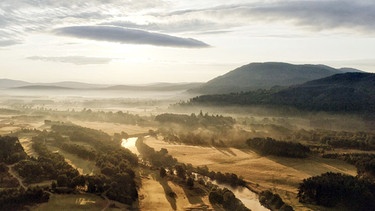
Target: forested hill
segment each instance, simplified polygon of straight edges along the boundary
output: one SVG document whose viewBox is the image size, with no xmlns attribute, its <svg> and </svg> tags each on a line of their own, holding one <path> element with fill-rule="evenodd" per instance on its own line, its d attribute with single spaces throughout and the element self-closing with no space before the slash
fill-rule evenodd
<svg viewBox="0 0 375 211">
<path fill-rule="evenodd" d="M 360 72 L 359 70 L 348 68 L 337 69 L 323 65 L 313 65 L 309 64 L 303 65 L 298 65 L 276 62 L 268 62 L 264 63 L 252 63 L 243 66 L 231 71 L 226 74 L 213 79 L 204 84 L 198 88 L 189 91 L 202 94 L 222 94 L 234 92 L 257 90 L 258 89 L 268 89 L 275 86 L 289 86 L 303 83 L 309 81 L 326 77 L 336 74 L 348 72 Z"/>
<path fill-rule="evenodd" d="M 345 73 L 335 75 L 321 79 L 307 82 L 301 85 L 292 86 L 282 90 L 261 90 L 246 92 L 228 94 L 214 95 L 205 95 L 194 98 L 190 100 L 190 104 L 223 105 L 261 105 L 284 106 L 290 106 L 305 110 L 326 111 L 353 112 L 375 112 L 375 74 L 369 73 Z"/>
</svg>

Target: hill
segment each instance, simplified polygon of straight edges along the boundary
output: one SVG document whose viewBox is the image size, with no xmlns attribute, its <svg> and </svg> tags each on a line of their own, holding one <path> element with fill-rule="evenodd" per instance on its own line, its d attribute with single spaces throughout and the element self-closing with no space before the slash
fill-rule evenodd
<svg viewBox="0 0 375 211">
<path fill-rule="evenodd" d="M 17 87 L 30 85 L 30 83 L 23 81 L 18 80 L 4 79 L 0 79 L 0 89 L 4 89 L 9 88 Z"/>
<path fill-rule="evenodd" d="M 235 92 L 256 90 L 259 89 L 269 89 L 275 86 L 289 86 L 303 83 L 312 80 L 318 79 L 345 72 L 359 72 L 361 71 L 351 68 L 345 68 L 337 69 L 323 65 L 311 65 L 313 64 L 298 65 L 276 62 L 268 62 L 264 63 L 252 63 L 243 66 L 231 71 L 226 74 L 213 79 L 204 84 L 198 88 L 189 91 L 204 94 L 221 94 Z"/>
<path fill-rule="evenodd" d="M 142 85 L 123 85 L 111 86 L 103 89 L 108 90 L 120 90 L 139 91 L 171 91 L 184 90 L 193 89 L 198 87 L 202 85 L 202 83 L 156 83 L 158 84 Z"/>
<path fill-rule="evenodd" d="M 31 83 L 23 81 L 14 80 L 8 79 L 0 79 L 0 89 L 16 89 L 23 90 L 21 89 L 36 90 L 58 90 L 62 89 L 81 90 L 109 91 L 117 90 L 118 91 L 183 91 L 196 88 L 202 85 L 202 83 L 161 83 L 138 85 L 114 85 L 94 84 L 84 83 L 80 82 L 68 81 L 52 83 Z"/>
<path fill-rule="evenodd" d="M 190 104 L 230 105 L 260 105 L 283 106 L 290 106 L 306 110 L 352 112 L 373 112 L 375 109 L 375 74 L 369 73 L 361 73 L 350 73 L 338 74 L 321 79 L 310 81 L 300 85 L 296 85 L 282 90 L 261 90 L 239 93 L 211 95 L 205 95 L 194 98 L 190 100 Z"/>
<path fill-rule="evenodd" d="M 304 84 L 286 89 L 274 94 L 273 102 L 274 104 L 289 105 L 304 109 L 313 110 L 340 111 L 375 111 L 375 74 L 367 73 L 346 73 L 332 76 L 318 80 L 311 81 Z"/>
<path fill-rule="evenodd" d="M 73 89 L 71 88 L 66 87 L 51 85 L 28 85 L 30 86 L 25 86 L 15 87 L 12 89 L 19 89 L 36 90 L 62 90 Z"/>
</svg>

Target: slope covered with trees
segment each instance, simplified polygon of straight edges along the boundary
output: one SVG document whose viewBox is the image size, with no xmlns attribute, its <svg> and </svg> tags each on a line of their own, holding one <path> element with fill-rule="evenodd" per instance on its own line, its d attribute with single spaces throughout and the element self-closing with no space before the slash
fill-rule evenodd
<svg viewBox="0 0 375 211">
<path fill-rule="evenodd" d="M 290 106 L 305 110 L 326 111 L 353 112 L 371 112 L 375 110 L 375 74 L 369 73 L 345 73 L 335 75 L 325 78 L 307 82 L 301 85 L 294 86 L 280 90 L 275 89 L 267 90 L 260 90 L 247 92 L 213 95 L 205 95 L 192 98 L 188 104 L 193 105 L 197 104 L 212 105 L 258 105 L 281 106 Z"/>
<path fill-rule="evenodd" d="M 340 205 L 345 207 L 350 210 L 375 210 L 375 186 L 374 184 L 357 178 L 352 176 L 329 172 L 318 176 L 316 176 L 305 179 L 300 185 L 298 195 L 300 202 L 320 205 L 328 207 L 332 207 Z"/>
</svg>

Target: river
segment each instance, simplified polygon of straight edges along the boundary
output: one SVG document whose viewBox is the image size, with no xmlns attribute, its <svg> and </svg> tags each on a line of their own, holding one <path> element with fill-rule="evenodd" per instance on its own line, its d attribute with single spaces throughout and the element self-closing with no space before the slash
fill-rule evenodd
<svg viewBox="0 0 375 211">
<path fill-rule="evenodd" d="M 122 139 L 122 141 L 121 146 L 130 150 L 130 151 L 138 156 L 140 153 L 138 151 L 136 145 L 135 147 L 136 142 L 138 139 L 138 137 L 133 137 L 126 139 Z"/>
<path fill-rule="evenodd" d="M 265 211 L 269 210 L 261 205 L 258 199 L 258 196 L 247 188 L 243 187 L 233 188 L 232 187 L 228 185 L 220 184 L 216 183 L 216 181 L 212 181 L 213 183 L 217 185 L 221 188 L 226 188 L 232 191 L 236 197 L 237 198 L 248 208 L 254 211 Z M 138 156 L 141 153 L 139 153 L 135 144 L 138 139 L 138 137 L 133 137 L 126 139 L 122 139 L 122 141 L 121 146 L 128 149 L 132 152 Z"/>
</svg>

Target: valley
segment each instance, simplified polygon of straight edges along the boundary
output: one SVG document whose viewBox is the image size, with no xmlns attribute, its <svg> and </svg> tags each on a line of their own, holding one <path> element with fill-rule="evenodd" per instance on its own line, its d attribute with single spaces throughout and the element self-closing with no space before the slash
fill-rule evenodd
<svg viewBox="0 0 375 211">
<path fill-rule="evenodd" d="M 375 141 L 373 114 L 370 110 L 331 110 L 321 106 L 314 109 L 303 109 L 293 104 L 279 106 L 254 102 L 249 104 L 244 95 L 253 100 L 265 99 L 252 97 L 269 93 L 263 91 L 215 95 L 207 95 L 191 98 L 191 85 L 161 86 L 151 99 L 147 88 L 138 99 L 121 91 L 121 98 L 111 94 L 114 88 L 102 92 L 105 96 L 84 95 L 77 97 L 61 90 L 38 87 L 40 92 L 27 88 L 30 92 L 24 96 L 1 90 L 9 95 L 0 96 L 0 144 L 4 145 L 1 154 L 1 202 L 9 209 L 51 210 L 152 210 L 156 208 L 166 210 L 339 210 L 349 205 L 342 201 L 332 206 L 309 201 L 307 181 L 319 181 L 319 177 L 339 177 L 371 188 L 375 177 L 374 165 Z M 332 76 L 272 93 L 285 93 L 299 88 L 304 89 L 318 83 L 321 90 L 330 89 Z M 371 74 L 368 80 L 341 86 L 365 89 L 372 94 Z M 185 89 L 183 93 L 170 87 L 179 87 Z M 343 76 L 334 76 L 337 85 Z M 347 72 L 344 78 L 351 77 Z M 116 89 L 129 89 L 124 86 Z M 372 100 L 367 101 L 372 107 Z M 20 201 L 15 205 L 12 201 Z"/>
</svg>

